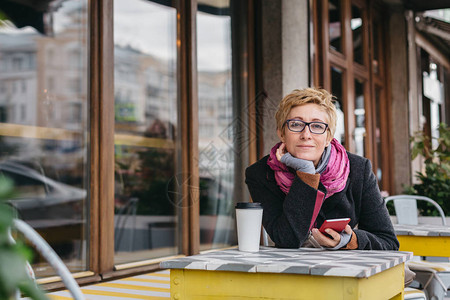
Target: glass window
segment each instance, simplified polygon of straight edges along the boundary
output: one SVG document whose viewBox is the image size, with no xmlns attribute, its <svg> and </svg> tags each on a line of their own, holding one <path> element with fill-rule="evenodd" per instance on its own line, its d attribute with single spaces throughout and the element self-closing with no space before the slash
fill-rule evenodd
<svg viewBox="0 0 450 300">
<path fill-rule="evenodd" d="M 199 135 L 199 162 L 200 184 L 200 250 L 229 246 L 235 243 L 230 232 L 234 229 L 233 206 L 234 181 L 235 173 L 234 169 L 235 161 L 233 135 L 228 134 L 236 129 L 234 121 L 232 89 L 232 41 L 230 7 L 228 1 L 208 1 L 208 3 L 199 3 L 197 18 L 198 66 Z"/>
<path fill-rule="evenodd" d="M 177 82 L 176 9 L 171 6 L 140 0 L 114 0 L 114 32 L 115 144 L 115 263 L 117 264 L 179 254 L 179 209 L 176 198 L 178 194 L 177 174 L 180 162 L 177 144 L 180 135 L 176 134 L 178 123 L 177 94 Z"/>
<path fill-rule="evenodd" d="M 376 173 L 380 188 L 381 189 L 383 188 L 382 184 L 383 174 L 382 169 L 383 171 L 382 164 L 382 151 L 381 128 L 381 110 L 382 112 L 381 105 L 381 97 L 380 99 L 381 92 L 381 88 L 377 86 L 375 88 L 375 105 L 376 111 L 375 120 L 376 124 L 375 131 L 376 153 L 378 160 Z"/>
<path fill-rule="evenodd" d="M 373 73 L 378 74 L 379 74 L 380 68 L 380 58 L 381 42 L 380 40 L 381 36 L 379 32 L 380 29 L 381 31 L 380 25 L 378 20 L 375 20 L 373 23 L 373 57 L 372 59 Z"/>
<path fill-rule="evenodd" d="M 69 123 L 73 123 L 75 124 L 79 123 L 83 116 L 82 107 L 78 104 L 80 103 L 72 103 L 68 105 L 67 110 L 67 120 Z"/>
<path fill-rule="evenodd" d="M 26 118 L 26 107 L 23 103 L 20 107 L 21 107 L 21 119 L 23 122 Z"/>
<path fill-rule="evenodd" d="M 363 47 L 364 47 L 363 21 L 361 8 L 360 8 L 352 4 L 352 17 L 350 26 L 351 26 L 353 42 L 353 47 L 354 61 L 360 64 L 364 64 L 364 59 L 363 55 L 364 51 Z"/>
<path fill-rule="evenodd" d="M 6 122 L 7 118 L 7 108 L 5 106 L 1 106 L 3 107 L 0 107 L 0 122 L 2 122 L 2 123 Z"/>
<path fill-rule="evenodd" d="M 441 74 L 443 74 L 442 66 L 436 61 L 425 51 L 421 49 L 422 56 L 424 59 L 422 70 L 423 94 L 425 100 L 423 105 L 424 115 L 426 121 L 425 126 L 433 139 L 431 144 L 434 148 L 438 146 L 439 131 L 438 128 L 440 123 L 442 122 L 441 106 L 445 101 L 445 84 Z M 428 111 L 428 113 L 424 112 Z"/>
<path fill-rule="evenodd" d="M 89 147 L 88 141 L 89 125 L 87 110 L 88 104 L 88 31 L 87 0 L 49 1 L 23 4 L 19 1 L 13 2 L 22 7 L 30 13 L 9 18 L 8 11 L 0 11 L 6 19 L 0 20 L 0 56 L 2 60 L 3 70 L 0 76 L 0 86 L 5 86 L 0 91 L 0 175 L 12 178 L 18 195 L 9 202 L 17 210 L 18 216 L 28 223 L 44 237 L 72 272 L 87 270 L 89 214 L 88 205 L 88 181 L 89 167 L 87 155 Z M 76 124 L 62 117 L 53 118 L 54 109 L 59 105 L 64 106 L 74 103 L 82 108 L 83 117 L 78 119 Z M 37 277 L 56 275 L 54 271 L 43 258 L 35 257 L 32 263 Z M 69 49 L 73 49 L 80 53 L 76 70 L 69 68 L 72 63 L 60 56 Z M 77 80 L 80 90 L 75 98 L 70 91 L 70 80 Z M 52 78 L 58 78 L 60 86 L 46 84 Z M 49 48 L 56 49 L 50 58 L 46 53 Z"/>
<path fill-rule="evenodd" d="M 365 122 L 366 114 L 365 116 L 364 82 L 358 79 L 355 79 L 355 107 L 354 111 L 355 119 L 354 140 L 355 146 L 355 153 L 361 156 L 365 156 L 366 131 L 365 125 L 366 121 Z"/>
<path fill-rule="evenodd" d="M 26 92 L 26 80 L 22 80 L 21 83 L 21 92 L 24 93 Z"/>
<path fill-rule="evenodd" d="M 334 137 L 345 147 L 346 146 L 345 139 L 345 120 L 343 102 L 344 104 L 343 95 L 343 73 L 340 69 L 335 67 L 331 67 L 331 73 L 332 93 L 334 97 L 334 103 L 336 107 L 337 116 L 337 120 L 336 129 Z"/>
<path fill-rule="evenodd" d="M 340 2 L 342 2 L 338 0 L 329 0 L 328 5 L 329 27 L 329 42 L 330 48 L 340 52 L 342 52 L 342 33 L 341 10 Z"/>
</svg>

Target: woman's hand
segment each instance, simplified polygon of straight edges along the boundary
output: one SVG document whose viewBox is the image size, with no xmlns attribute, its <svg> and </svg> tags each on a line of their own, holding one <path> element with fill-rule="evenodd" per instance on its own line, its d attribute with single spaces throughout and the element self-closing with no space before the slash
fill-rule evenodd
<svg viewBox="0 0 450 300">
<path fill-rule="evenodd" d="M 332 237 L 330 238 L 320 232 L 317 228 L 313 228 L 312 230 L 312 234 L 314 238 L 321 246 L 329 248 L 333 248 L 335 247 L 340 243 L 341 239 L 341 234 L 332 229 L 328 228 L 324 230 L 326 233 Z M 344 230 L 345 233 L 349 234 L 350 238 L 353 233 L 353 231 L 349 225 L 346 225 L 346 226 Z M 346 245 L 342 245 L 343 248 Z"/>
<path fill-rule="evenodd" d="M 276 156 L 279 162 L 280 160 L 281 162 L 281 158 L 286 152 L 286 147 L 285 143 L 281 143 L 281 145 L 279 147 L 276 151 Z"/>
<path fill-rule="evenodd" d="M 279 161 L 289 167 L 293 168 L 294 170 L 312 174 L 315 174 L 315 167 L 313 162 L 308 160 L 297 158 L 293 156 L 288 152 L 287 153 L 286 144 L 282 143 L 276 151 L 276 156 L 278 160 Z"/>
</svg>

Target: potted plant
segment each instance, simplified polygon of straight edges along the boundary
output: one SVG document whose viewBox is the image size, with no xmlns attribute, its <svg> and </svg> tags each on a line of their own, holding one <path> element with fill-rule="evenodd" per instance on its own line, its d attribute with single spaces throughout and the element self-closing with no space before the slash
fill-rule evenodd
<svg viewBox="0 0 450 300">
<path fill-rule="evenodd" d="M 447 216 L 450 212 L 450 129 L 445 123 L 441 123 L 438 128 L 439 134 L 439 138 L 432 138 L 426 135 L 422 132 L 417 133 L 411 138 L 412 146 L 412 160 L 419 156 L 424 157 L 424 169 L 416 173 L 417 183 L 407 187 L 405 191 L 408 194 L 420 195 L 428 197 L 436 201 L 443 209 Z M 438 214 L 429 204 L 421 202 L 417 204 L 423 215 L 429 215 Z M 434 146 L 433 148 L 433 140 L 435 140 Z"/>
<path fill-rule="evenodd" d="M 13 192 L 13 183 L 4 177 L 0 179 L 0 299 L 15 299 L 19 292 L 35 300 L 43 300 L 48 299 L 43 292 L 39 289 L 34 281 L 30 276 L 27 266 L 27 262 L 31 259 L 32 252 L 26 247 L 22 241 L 18 240 L 15 242 L 12 238 L 11 233 L 11 229 L 13 222 L 14 213 L 12 207 L 6 203 L 6 199 L 10 198 Z"/>
</svg>

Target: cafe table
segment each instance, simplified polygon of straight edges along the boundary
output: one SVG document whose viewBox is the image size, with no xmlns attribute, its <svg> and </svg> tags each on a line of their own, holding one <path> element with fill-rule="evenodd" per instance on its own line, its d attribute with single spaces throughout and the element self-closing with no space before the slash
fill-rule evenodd
<svg viewBox="0 0 450 300">
<path fill-rule="evenodd" d="M 161 268 L 170 269 L 170 288 L 171 298 L 176 300 L 185 299 L 338 299 L 403 299 L 404 287 L 404 263 L 413 257 L 411 252 L 385 251 L 340 250 L 336 251 L 309 248 L 291 249 L 284 249 L 269 247 L 261 247 L 259 252 L 253 253 L 239 251 L 235 249 L 229 249 L 180 258 L 161 262 Z"/>
<path fill-rule="evenodd" d="M 450 226 L 427 224 L 410 225 L 398 224 L 394 224 L 394 229 L 400 244 L 400 251 L 409 251 L 414 252 L 414 255 L 421 256 L 431 256 L 450 257 Z"/>
</svg>

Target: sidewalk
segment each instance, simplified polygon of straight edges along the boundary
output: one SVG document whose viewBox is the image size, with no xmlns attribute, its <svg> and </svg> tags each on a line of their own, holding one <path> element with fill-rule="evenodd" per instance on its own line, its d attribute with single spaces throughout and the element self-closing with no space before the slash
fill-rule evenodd
<svg viewBox="0 0 450 300">
<path fill-rule="evenodd" d="M 99 283 L 82 287 L 81 289 L 87 300 L 107 300 L 130 299 L 155 300 L 170 299 L 170 270 L 165 270 L 121 279 L 107 282 Z M 64 290 L 47 294 L 51 300 L 66 300 L 73 299 L 69 291 Z"/>
</svg>

